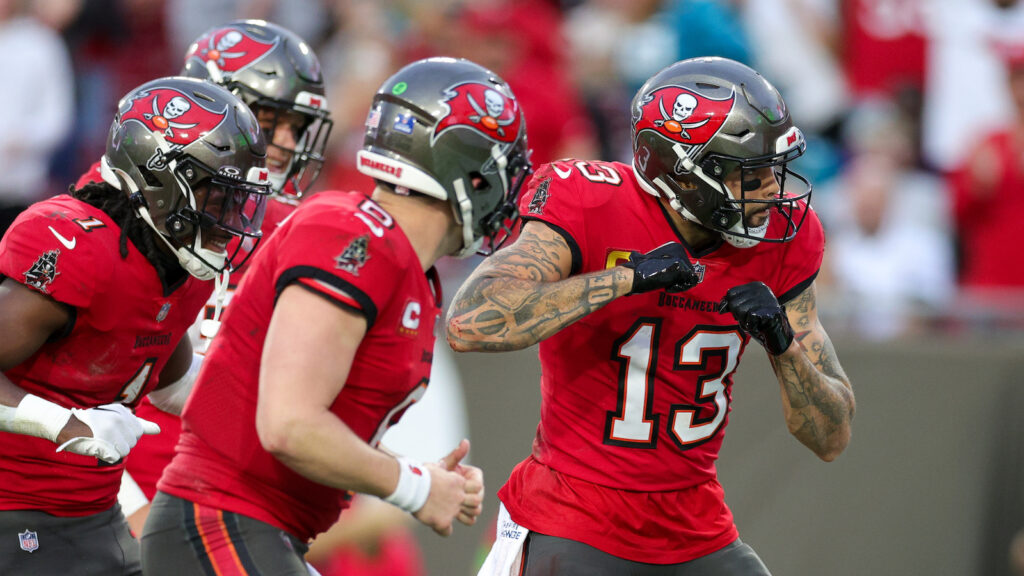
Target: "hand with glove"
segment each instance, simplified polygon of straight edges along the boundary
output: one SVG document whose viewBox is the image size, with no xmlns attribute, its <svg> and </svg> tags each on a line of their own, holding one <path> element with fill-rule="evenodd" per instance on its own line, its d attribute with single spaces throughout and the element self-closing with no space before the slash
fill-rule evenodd
<svg viewBox="0 0 1024 576">
<path fill-rule="evenodd" d="M 699 281 L 699 277 L 690 262 L 689 257 L 684 247 L 676 242 L 669 242 L 647 253 L 632 252 L 627 262 L 622 265 L 634 271 L 634 275 L 632 287 L 628 295 L 637 294 L 660 289 L 664 289 L 669 292 L 681 292 L 694 287 Z"/>
<path fill-rule="evenodd" d="M 763 346 L 771 355 L 780 355 L 788 349 L 794 337 L 786 312 L 768 286 L 761 282 L 752 282 L 729 289 L 720 304 L 719 313 L 731 313 L 738 322 L 741 329 L 747 332 Z"/>
<path fill-rule="evenodd" d="M 121 404 L 113 403 L 89 409 L 71 409 L 72 415 L 87 426 L 92 432 L 92 437 L 80 436 L 72 438 L 56 448 L 58 452 L 66 450 L 70 452 L 93 457 L 110 464 L 115 464 L 127 455 L 143 434 L 157 434 L 161 431 L 157 424 L 137 417 L 128 408 Z"/>
</svg>

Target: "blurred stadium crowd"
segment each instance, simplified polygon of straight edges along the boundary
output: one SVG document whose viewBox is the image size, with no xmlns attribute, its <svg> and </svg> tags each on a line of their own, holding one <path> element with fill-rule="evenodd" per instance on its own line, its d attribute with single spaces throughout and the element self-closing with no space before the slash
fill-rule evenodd
<svg viewBox="0 0 1024 576">
<path fill-rule="evenodd" d="M 808 152 L 799 163 L 816 184 L 812 202 L 826 225 L 830 245 L 819 283 L 822 313 L 831 331 L 880 340 L 927 332 L 995 334 L 1024 329 L 1024 267 L 1013 243 L 1024 206 L 1024 2 L 1011 0 L 283 0 L 0 0 L 0 66 L 5 82 L 0 99 L 0 225 L 28 204 L 64 190 L 102 153 L 109 119 L 121 94 L 150 79 L 178 72 L 187 43 L 212 25 L 238 18 L 263 18 L 285 26 L 310 41 L 324 66 L 334 127 L 330 156 L 317 188 L 371 190 L 371 183 L 354 170 L 367 104 L 380 82 L 405 63 L 430 55 L 465 56 L 491 68 L 508 80 L 526 112 L 535 166 L 564 156 L 630 161 L 629 102 L 642 81 L 676 60 L 701 55 L 723 55 L 754 66 L 781 90 L 808 139 Z M 445 270 L 450 281 L 458 281 L 476 262 Z"/>
</svg>

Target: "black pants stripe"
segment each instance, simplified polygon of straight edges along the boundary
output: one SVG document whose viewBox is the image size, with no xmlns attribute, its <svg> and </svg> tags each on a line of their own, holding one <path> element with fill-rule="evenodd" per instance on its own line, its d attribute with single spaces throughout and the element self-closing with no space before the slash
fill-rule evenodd
<svg viewBox="0 0 1024 576">
<path fill-rule="evenodd" d="M 304 557 L 308 546 L 290 534 L 263 522 L 239 514 L 199 506 L 189 501 L 158 492 L 153 501 L 142 536 L 142 566 L 146 576 L 214 575 L 227 576 L 309 576 Z"/>
</svg>

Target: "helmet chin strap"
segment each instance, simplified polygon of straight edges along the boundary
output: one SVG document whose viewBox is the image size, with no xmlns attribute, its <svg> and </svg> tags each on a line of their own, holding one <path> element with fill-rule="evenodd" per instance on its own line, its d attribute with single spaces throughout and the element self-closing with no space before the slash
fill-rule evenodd
<svg viewBox="0 0 1024 576">
<path fill-rule="evenodd" d="M 205 65 L 211 81 L 217 84 L 222 84 L 224 79 L 221 71 L 218 65 L 212 60 L 206 60 Z"/>
<path fill-rule="evenodd" d="M 463 247 L 457 252 L 451 255 L 457 258 L 465 258 L 475 253 L 480 247 L 483 241 L 483 237 L 474 239 L 473 231 L 472 208 L 473 210 L 472 202 L 466 193 L 464 183 L 462 179 L 453 180 L 453 188 L 455 192 L 457 203 L 460 211 L 463 241 Z"/>
<path fill-rule="evenodd" d="M 276 173 L 274 172 L 270 172 L 268 178 L 269 181 L 274 194 L 282 194 L 288 179 L 287 176 L 291 169 L 291 162 L 285 172 Z"/>
<path fill-rule="evenodd" d="M 475 238 L 473 230 L 474 224 L 472 215 L 473 211 L 473 205 L 466 192 L 463 179 L 455 179 L 453 185 L 461 218 L 463 241 L 463 247 L 457 252 L 451 255 L 457 258 L 465 258 L 477 253 L 483 244 L 483 237 Z M 509 188 L 506 170 L 508 163 L 508 158 L 499 145 L 495 143 L 491 149 L 491 157 L 495 162 L 503 188 L 503 199 Z"/>
<path fill-rule="evenodd" d="M 154 223 L 147 206 L 139 205 L 134 207 L 135 213 L 155 232 L 157 237 L 175 254 L 181 267 L 188 273 L 200 280 L 208 281 L 214 279 L 218 274 L 218 270 L 210 266 L 218 264 L 218 268 L 226 269 L 225 263 L 227 255 L 202 248 L 202 230 L 198 226 L 193 240 L 194 252 L 185 247 L 175 247 Z M 122 183 L 127 186 L 129 195 L 139 193 L 139 189 L 132 178 L 125 172 L 111 165 L 105 154 L 101 159 L 101 178 L 115 188 L 123 191 Z M 153 133 L 158 145 L 165 153 L 171 149 L 161 135 Z M 168 160 L 168 168 L 176 183 L 184 186 L 178 179 L 175 169 L 176 160 Z M 186 185 L 184 193 L 192 209 L 196 208 L 195 199 Z"/>
<path fill-rule="evenodd" d="M 750 238 L 738 236 L 721 230 L 720 232 L 724 240 L 733 246 L 739 248 L 749 248 L 759 244 L 767 230 L 770 219 L 770 213 L 764 224 L 755 228 L 751 227 L 747 227 L 747 234 L 758 238 Z"/>
<path fill-rule="evenodd" d="M 200 334 L 206 338 L 211 339 L 218 333 L 221 323 L 219 319 L 226 299 L 228 284 L 229 286 L 230 271 L 230 267 L 225 267 L 221 273 L 216 276 L 214 293 L 215 297 L 215 305 L 214 314 L 212 319 L 204 319 L 200 324 Z"/>
<path fill-rule="evenodd" d="M 191 251 L 185 247 L 176 247 L 157 229 L 146 206 L 140 206 L 136 209 L 139 216 L 155 231 L 157 236 L 170 248 L 177 258 L 180 266 L 188 273 L 200 280 L 206 281 L 211 280 L 218 276 L 218 271 L 202 260 L 213 263 L 223 263 L 226 259 L 226 254 L 221 254 L 201 247 L 201 229 L 197 228 L 193 245 L 198 246 Z"/>
</svg>

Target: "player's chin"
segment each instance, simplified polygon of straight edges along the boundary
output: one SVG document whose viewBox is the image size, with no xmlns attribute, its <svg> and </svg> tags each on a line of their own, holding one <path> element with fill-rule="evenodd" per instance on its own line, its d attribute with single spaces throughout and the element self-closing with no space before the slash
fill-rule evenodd
<svg viewBox="0 0 1024 576">
<path fill-rule="evenodd" d="M 292 156 L 293 155 L 279 150 L 280 153 L 276 154 L 272 153 L 268 156 L 267 163 L 267 167 L 272 174 L 277 175 L 285 174 L 291 164 Z"/>
<path fill-rule="evenodd" d="M 745 221 L 748 228 L 758 228 L 764 225 L 767 221 L 769 217 L 769 211 L 765 209 L 750 214 L 746 217 Z"/>
</svg>

